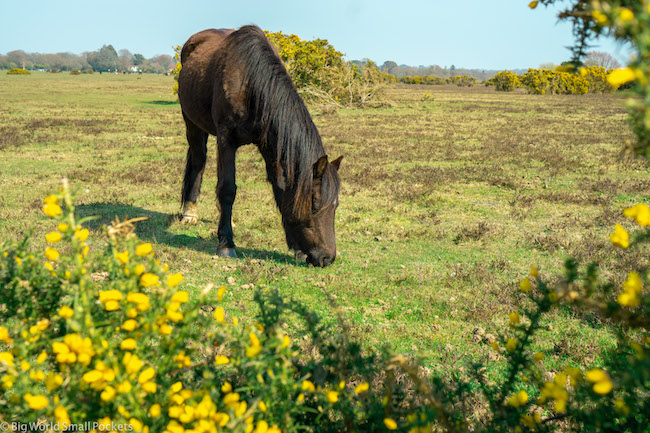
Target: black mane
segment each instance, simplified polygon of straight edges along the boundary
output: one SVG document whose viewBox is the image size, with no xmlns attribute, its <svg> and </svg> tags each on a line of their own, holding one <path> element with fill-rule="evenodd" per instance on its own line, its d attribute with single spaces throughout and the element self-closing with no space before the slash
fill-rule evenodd
<svg viewBox="0 0 650 433">
<path fill-rule="evenodd" d="M 311 193 L 313 182 L 313 164 L 325 153 L 320 136 L 303 101 L 296 90 L 286 69 L 273 46 L 259 27 L 248 24 L 228 36 L 224 41 L 224 47 L 230 58 L 238 64 L 245 84 L 248 114 L 261 131 L 260 144 L 263 148 L 273 145 L 276 162 L 275 167 L 281 167 L 283 173 L 276 173 L 284 176 L 286 183 L 285 196 L 291 200 L 285 200 L 283 211 L 287 210 L 300 219 L 308 217 L 311 211 Z M 331 205 L 338 196 L 338 184 L 327 170 L 328 181 L 323 183 L 323 207 Z"/>
</svg>

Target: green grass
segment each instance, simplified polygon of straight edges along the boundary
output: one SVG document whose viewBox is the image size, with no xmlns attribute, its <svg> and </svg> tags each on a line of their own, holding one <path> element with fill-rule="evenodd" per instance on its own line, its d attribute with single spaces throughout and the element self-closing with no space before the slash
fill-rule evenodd
<svg viewBox="0 0 650 433">
<path fill-rule="evenodd" d="M 241 260 L 216 258 L 215 143 L 211 138 L 198 225 L 189 227 L 176 223 L 186 147 L 180 108 L 171 92 L 172 77 L 101 74 L 81 75 L 35 73 L 30 76 L 0 76 L 0 185 L 0 238 L 17 239 L 31 227 L 39 239 L 53 228 L 40 211 L 42 198 L 59 187 L 61 178 L 68 177 L 77 195 L 80 214 L 102 217 L 90 225 L 95 236 L 115 217 L 150 217 L 138 225 L 138 236 L 153 243 L 159 259 L 186 276 L 185 288 L 196 294 L 209 283 L 231 286 L 226 302 L 232 315 L 251 316 L 255 289 L 277 289 L 286 297 L 297 299 L 335 320 L 334 309 L 342 311 L 354 334 L 369 347 L 387 346 L 396 351 L 425 357 L 425 365 L 444 372 L 459 368 L 468 359 L 489 359 L 489 347 L 472 341 L 474 327 L 495 334 L 505 330 L 508 313 L 526 305 L 516 285 L 534 263 L 546 278 L 555 280 L 570 253 L 585 262 L 599 260 L 602 275 L 620 283 L 628 266 L 644 260 L 639 253 L 615 251 L 607 237 L 616 221 L 629 228 L 620 209 L 648 198 L 650 179 L 645 162 L 620 153 L 626 141 L 632 140 L 620 95 L 544 96 L 497 92 L 481 87 L 395 85 L 388 90 L 389 107 L 322 114 L 315 110 L 314 117 L 330 157 L 345 156 L 340 173 L 343 183 L 337 215 L 337 241 L 341 256 L 332 267 L 317 270 L 296 262 L 287 250 L 270 186 L 265 182 L 264 163 L 253 146 L 243 147 L 238 155 L 238 194 L 234 209 L 235 237 Z M 613 331 L 596 318 L 584 319 L 565 309 L 547 318 L 547 330 L 538 339 L 538 346 L 547 356 L 549 369 L 600 362 L 599 351 L 614 345 Z M 421 102 L 427 91 L 434 101 Z"/>
</svg>

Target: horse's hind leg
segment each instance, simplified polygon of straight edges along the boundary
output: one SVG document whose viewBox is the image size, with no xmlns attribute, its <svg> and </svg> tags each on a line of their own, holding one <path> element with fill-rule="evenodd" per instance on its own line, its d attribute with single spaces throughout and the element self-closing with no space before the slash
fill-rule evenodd
<svg viewBox="0 0 650 433">
<path fill-rule="evenodd" d="M 235 250 L 234 237 L 232 227 L 232 208 L 235 200 L 237 187 L 235 181 L 236 170 L 235 169 L 235 163 L 236 147 L 230 144 L 226 134 L 220 134 L 218 137 L 218 180 L 216 192 L 218 203 L 220 210 L 220 216 L 218 228 L 218 236 L 219 242 L 217 254 L 221 256 L 226 257 L 237 257 Z"/>
<path fill-rule="evenodd" d="M 183 185 L 182 196 L 183 213 L 181 223 L 186 224 L 192 224 L 198 222 L 197 204 L 200 193 L 202 179 L 207 157 L 207 142 L 209 134 L 205 132 L 193 123 L 184 115 L 184 119 L 186 124 L 186 136 L 189 144 Z"/>
</svg>

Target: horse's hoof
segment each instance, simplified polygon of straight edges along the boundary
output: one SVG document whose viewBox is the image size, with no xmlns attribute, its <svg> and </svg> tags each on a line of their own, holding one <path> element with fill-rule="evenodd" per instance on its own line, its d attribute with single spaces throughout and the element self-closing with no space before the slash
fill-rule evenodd
<svg viewBox="0 0 650 433">
<path fill-rule="evenodd" d="M 217 255 L 221 257 L 231 258 L 235 258 L 239 257 L 237 256 L 235 248 L 219 248 L 217 252 Z"/>
<path fill-rule="evenodd" d="M 298 262 L 306 262 L 308 256 L 301 251 L 294 251 L 295 255 L 295 260 Z"/>
<path fill-rule="evenodd" d="M 194 224 L 198 223 L 198 215 L 194 214 L 188 214 L 186 213 L 181 217 L 180 222 L 182 224 Z"/>
</svg>

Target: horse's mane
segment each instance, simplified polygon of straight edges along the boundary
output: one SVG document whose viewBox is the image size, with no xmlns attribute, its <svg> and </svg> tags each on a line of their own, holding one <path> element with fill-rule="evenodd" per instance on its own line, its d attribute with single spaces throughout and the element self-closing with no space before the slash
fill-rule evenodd
<svg viewBox="0 0 650 433">
<path fill-rule="evenodd" d="M 301 220 L 308 218 L 311 212 L 311 192 L 313 184 L 313 164 L 325 153 L 320 136 L 303 101 L 296 90 L 286 69 L 274 48 L 261 29 L 257 26 L 247 25 L 232 33 L 224 40 L 223 51 L 238 66 L 242 81 L 246 87 L 247 110 L 252 121 L 261 128 L 262 147 L 275 144 L 275 168 L 281 167 L 286 181 L 285 197 L 282 212 L 288 211 Z M 339 184 L 327 170 L 324 181 L 323 209 L 335 201 L 338 194 Z"/>
</svg>

